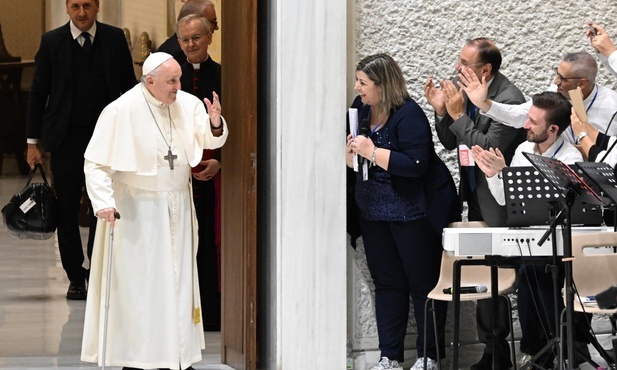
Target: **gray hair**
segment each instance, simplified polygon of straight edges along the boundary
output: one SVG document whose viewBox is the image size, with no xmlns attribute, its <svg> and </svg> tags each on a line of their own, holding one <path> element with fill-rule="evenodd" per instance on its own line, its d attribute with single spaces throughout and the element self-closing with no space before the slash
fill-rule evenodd
<svg viewBox="0 0 617 370">
<path fill-rule="evenodd" d="M 180 27 L 188 23 L 193 20 L 199 20 L 206 31 L 206 34 L 210 34 L 212 33 L 212 29 L 211 24 L 206 18 L 200 15 L 194 14 L 189 14 L 182 18 L 178 20 L 178 21 L 175 28 L 176 35 L 178 35 L 178 31 Z"/>
<path fill-rule="evenodd" d="M 595 84 L 598 68 L 597 63 L 594 57 L 586 52 L 582 51 L 580 52 L 568 53 L 563 56 L 562 61 L 572 65 L 572 72 L 574 76 L 586 78 L 591 84 Z"/>
</svg>

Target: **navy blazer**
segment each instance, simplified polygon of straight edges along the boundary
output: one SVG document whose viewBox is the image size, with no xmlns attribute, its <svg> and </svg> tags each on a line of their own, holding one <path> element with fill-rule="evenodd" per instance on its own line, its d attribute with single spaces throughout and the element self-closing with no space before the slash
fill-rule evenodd
<svg viewBox="0 0 617 370">
<path fill-rule="evenodd" d="M 427 118 L 421 107 L 414 100 L 408 100 L 399 108 L 395 111 L 390 112 L 390 116 L 386 124 L 390 129 L 391 149 L 388 170 L 391 176 L 393 189 L 400 195 L 419 207 L 426 215 L 430 223 L 439 234 L 451 222 L 460 221 L 460 209 L 455 185 L 449 170 L 435 152 L 431 129 Z M 367 117 L 370 107 L 362 104 L 358 96 L 351 107 L 357 107 L 359 120 Z"/>
<path fill-rule="evenodd" d="M 35 57 L 36 66 L 29 99 L 27 121 L 27 130 L 26 134 L 28 138 L 39 138 L 44 151 L 52 151 L 58 147 L 65 138 L 69 123 L 72 104 L 73 88 L 73 66 L 71 50 L 75 41 L 70 31 L 69 23 L 45 33 L 42 37 L 39 49 Z M 119 28 L 104 24 L 97 21 L 97 27 L 94 43 L 100 43 L 103 56 L 104 77 L 107 83 L 108 91 L 112 101 L 133 87 L 136 83 L 131 54 L 123 31 Z"/>
</svg>

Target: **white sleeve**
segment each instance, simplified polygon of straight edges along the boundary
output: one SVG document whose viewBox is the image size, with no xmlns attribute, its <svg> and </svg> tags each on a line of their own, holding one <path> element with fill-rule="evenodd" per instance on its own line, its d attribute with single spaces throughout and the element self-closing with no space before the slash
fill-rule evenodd
<svg viewBox="0 0 617 370">
<path fill-rule="evenodd" d="M 603 55 L 599 53 L 597 53 L 597 55 L 606 69 L 612 74 L 617 77 L 617 51 L 614 51 L 608 58 Z"/>
<path fill-rule="evenodd" d="M 532 104 L 531 100 L 521 104 L 514 105 L 496 102 L 492 102 L 491 106 L 487 112 L 482 112 L 480 113 L 508 126 L 516 128 L 522 128 L 526 121 L 528 112 Z"/>
<path fill-rule="evenodd" d="M 506 202 L 505 201 L 505 193 L 504 186 L 502 178 L 502 171 L 492 177 L 486 177 L 487 183 L 490 191 L 497 203 L 502 206 L 505 206 Z"/>
<path fill-rule="evenodd" d="M 85 158 L 84 164 L 84 168 L 86 187 L 95 215 L 99 210 L 107 208 L 116 208 L 115 201 L 113 196 L 112 179 L 112 175 L 114 171 L 110 167 L 97 164 Z"/>
<path fill-rule="evenodd" d="M 596 161 L 601 161 L 608 164 L 614 168 L 617 164 L 617 137 L 611 136 L 607 145 L 608 149 L 600 152 L 596 157 Z M 609 151 L 607 155 L 607 150 L 611 150 Z"/>
</svg>

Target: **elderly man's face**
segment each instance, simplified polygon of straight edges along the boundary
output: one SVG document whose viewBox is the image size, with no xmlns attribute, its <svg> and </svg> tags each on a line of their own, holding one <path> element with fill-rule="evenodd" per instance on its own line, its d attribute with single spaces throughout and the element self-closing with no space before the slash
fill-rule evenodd
<svg viewBox="0 0 617 370">
<path fill-rule="evenodd" d="M 95 22 L 96 16 L 99 11 L 99 4 L 98 0 L 66 0 L 66 12 L 69 16 L 72 22 L 80 31 L 84 32 L 90 29 Z"/>
<path fill-rule="evenodd" d="M 187 58 L 189 62 L 196 63 L 201 63 L 208 57 L 208 47 L 212 41 L 212 35 L 200 20 L 196 19 L 192 19 L 178 28 L 178 39 L 180 46 Z"/>
<path fill-rule="evenodd" d="M 163 63 L 155 70 L 153 74 L 146 77 L 146 86 L 150 93 L 159 101 L 167 105 L 171 104 L 175 102 L 178 90 L 181 88 L 180 80 L 181 74 L 181 66 L 172 58 Z"/>
</svg>

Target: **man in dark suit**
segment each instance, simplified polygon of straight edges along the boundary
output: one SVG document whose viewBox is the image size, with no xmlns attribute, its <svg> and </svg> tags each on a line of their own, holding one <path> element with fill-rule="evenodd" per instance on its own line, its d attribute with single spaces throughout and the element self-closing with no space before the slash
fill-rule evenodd
<svg viewBox="0 0 617 370">
<path fill-rule="evenodd" d="M 194 201 L 199 228 L 199 240 L 197 260 L 203 322 L 205 331 L 220 331 L 221 307 L 221 297 L 219 280 L 220 262 L 219 264 L 220 247 L 220 149 L 210 150 L 205 149 L 204 158 L 200 164 L 200 169 L 194 168 L 194 176 L 198 181 L 193 181 L 193 191 Z M 198 14 L 191 14 L 180 19 L 176 27 L 179 43 L 186 58 L 182 67 L 181 85 L 183 90 L 196 96 L 201 100 L 206 98 L 212 101 L 214 91 L 218 94 L 220 100 L 221 82 L 221 65 L 211 59 L 207 50 L 212 40 L 211 23 L 205 18 Z"/>
<path fill-rule="evenodd" d="M 210 24 L 210 30 L 212 35 L 218 28 L 219 30 L 215 6 L 210 0 L 188 0 L 181 8 L 177 19 L 178 21 L 187 15 L 194 14 L 201 16 L 207 19 Z M 178 41 L 178 37 L 177 33 L 175 33 L 167 39 L 164 43 L 160 45 L 157 51 L 160 52 L 165 52 L 173 56 L 176 61 L 182 66 L 186 61 L 186 57 Z"/>
<path fill-rule="evenodd" d="M 78 221 L 82 190 L 85 184 L 83 168 L 85 149 L 89 142 L 99 115 L 102 109 L 136 84 L 130 52 L 122 29 L 95 21 L 99 6 L 99 0 L 66 0 L 65 4 L 70 20 L 67 24 L 44 34 L 35 58 L 36 66 L 29 99 L 27 123 L 28 161 L 31 168 L 42 161 L 42 152 L 50 152 L 51 166 L 59 206 L 57 235 L 61 261 L 70 283 L 66 299 L 85 300 L 87 292 L 86 287 L 87 271 L 83 266 L 84 258 Z M 88 255 L 91 256 L 96 218 L 90 211 L 90 233 L 88 243 Z"/>
<path fill-rule="evenodd" d="M 468 206 L 468 221 L 484 221 L 490 226 L 506 226 L 506 209 L 498 204 L 492 196 L 483 172 L 468 164 L 472 146 L 477 145 L 485 149 L 492 147 L 501 149 L 508 165 L 518 145 L 525 140 L 525 131 L 506 126 L 480 114 L 478 110 L 461 91 L 454 89 L 437 89 L 430 77 L 424 88 L 427 101 L 435 110 L 436 120 L 435 127 L 438 137 L 445 148 L 449 150 L 458 150 L 460 173 L 459 196 L 461 203 L 466 201 Z M 455 69 L 459 72 L 462 67 L 470 68 L 480 80 L 484 77 L 489 84 L 489 94 L 493 100 L 513 104 L 523 103 L 525 99 L 520 90 L 499 72 L 502 59 L 499 49 L 488 38 L 478 38 L 467 41 L 460 53 Z M 492 347 L 492 324 L 490 318 L 491 305 L 490 300 L 478 301 L 477 318 L 479 340 L 486 345 L 482 359 L 471 370 L 491 369 L 492 355 L 495 351 Z M 500 299 L 498 337 L 500 346 L 497 350 L 499 354 L 501 368 L 506 369 L 512 366 L 509 356 L 510 352 L 506 339 L 509 332 L 506 303 Z M 455 81 L 441 81 L 442 87 L 453 87 Z M 455 90 L 453 96 L 446 96 L 444 90 Z"/>
</svg>

